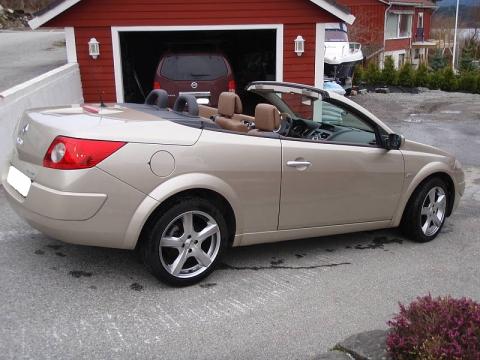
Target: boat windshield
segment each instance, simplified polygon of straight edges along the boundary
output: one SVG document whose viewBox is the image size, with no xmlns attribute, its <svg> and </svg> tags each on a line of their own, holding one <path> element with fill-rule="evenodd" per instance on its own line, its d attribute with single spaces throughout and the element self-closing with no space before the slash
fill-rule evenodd
<svg viewBox="0 0 480 360">
<path fill-rule="evenodd" d="M 328 42 L 348 42 L 348 37 L 346 32 L 342 30 L 338 29 L 326 29 L 325 32 L 325 41 Z"/>
</svg>

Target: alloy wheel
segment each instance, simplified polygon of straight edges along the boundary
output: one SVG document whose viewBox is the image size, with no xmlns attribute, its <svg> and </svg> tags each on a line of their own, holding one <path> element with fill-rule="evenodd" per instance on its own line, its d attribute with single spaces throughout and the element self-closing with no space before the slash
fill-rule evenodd
<svg viewBox="0 0 480 360">
<path fill-rule="evenodd" d="M 209 268 L 217 256 L 220 248 L 221 238 L 220 229 L 216 221 L 211 216 L 204 212 L 195 210 L 182 213 L 170 222 L 163 233 L 159 245 L 159 253 L 162 266 L 172 275 L 179 278 L 192 278 L 202 273 Z"/>
<path fill-rule="evenodd" d="M 442 225 L 445 217 L 447 204 L 447 198 L 444 190 L 440 187 L 436 186 L 431 189 L 427 194 L 422 204 L 421 212 L 420 217 L 421 217 L 420 222 L 423 234 L 427 236 L 433 236 L 438 232 Z"/>
</svg>

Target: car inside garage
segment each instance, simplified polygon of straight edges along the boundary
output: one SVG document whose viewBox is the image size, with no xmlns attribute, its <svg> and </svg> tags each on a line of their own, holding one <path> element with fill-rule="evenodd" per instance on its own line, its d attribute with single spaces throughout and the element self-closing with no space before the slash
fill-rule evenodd
<svg viewBox="0 0 480 360">
<path fill-rule="evenodd" d="M 181 31 L 119 31 L 124 98 L 125 102 L 143 102 L 146 96 L 154 88 L 154 77 L 161 58 L 167 54 L 181 53 L 219 54 L 224 56 L 230 64 L 235 82 L 236 91 L 244 101 L 245 113 L 252 113 L 257 99 L 245 97 L 244 87 L 251 81 L 258 80 L 276 80 L 277 58 L 277 29 L 243 29 L 241 30 L 203 30 Z"/>
</svg>

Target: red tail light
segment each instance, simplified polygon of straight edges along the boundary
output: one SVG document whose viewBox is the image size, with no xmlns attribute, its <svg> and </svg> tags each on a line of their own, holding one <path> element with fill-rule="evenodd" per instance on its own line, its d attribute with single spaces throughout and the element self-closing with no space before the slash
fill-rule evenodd
<svg viewBox="0 0 480 360">
<path fill-rule="evenodd" d="M 228 88 L 229 92 L 236 92 L 236 84 L 235 80 L 230 80 L 228 83 Z"/>
<path fill-rule="evenodd" d="M 156 82 L 158 81 L 154 82 L 154 87 L 153 85 L 154 89 L 161 89 L 161 87 L 160 82 Z"/>
<path fill-rule="evenodd" d="M 125 142 L 95 140 L 71 138 L 71 137 L 58 136 L 54 140 L 47 151 L 44 158 L 43 163 L 43 167 L 65 170 L 84 169 L 93 167 L 111 155 L 125 145 Z"/>
</svg>

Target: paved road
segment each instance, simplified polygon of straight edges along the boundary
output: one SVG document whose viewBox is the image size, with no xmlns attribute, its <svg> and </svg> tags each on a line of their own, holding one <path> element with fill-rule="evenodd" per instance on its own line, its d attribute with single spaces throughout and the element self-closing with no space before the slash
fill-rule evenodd
<svg viewBox="0 0 480 360">
<path fill-rule="evenodd" d="M 18 84 L 33 78 L 66 63 L 66 51 L 64 41 L 64 33 L 56 31 L 0 31 L 0 92 Z"/>
<path fill-rule="evenodd" d="M 170 288 L 158 283 L 136 260 L 131 252 L 70 245 L 49 239 L 30 228 L 11 211 L 0 192 L 0 344 L 2 358 L 123 359 L 139 358 L 154 359 L 308 359 L 325 350 L 352 333 L 386 327 L 385 322 L 398 310 L 397 301 L 405 302 L 424 294 L 468 296 L 480 301 L 479 233 L 480 199 L 480 169 L 477 155 L 470 164 L 466 160 L 467 191 L 459 209 L 448 221 L 441 235 L 432 243 L 418 244 L 405 240 L 395 230 L 379 231 L 234 249 L 225 257 L 223 266 L 200 285 L 179 289 Z M 431 142 L 445 141 L 444 133 L 432 131 L 434 124 L 404 122 L 412 109 L 419 114 L 411 99 L 398 97 L 395 116 L 390 119 L 391 125 L 409 131 L 415 125 L 414 135 L 422 138 L 422 130 L 430 134 L 426 139 Z M 480 102 L 477 96 L 477 107 L 471 107 L 451 124 L 440 115 L 437 126 L 450 124 L 449 137 L 465 143 L 467 152 L 478 151 L 478 146 L 471 141 L 469 124 L 478 120 Z M 368 95 L 355 101 L 392 106 L 391 96 Z M 456 99 L 451 107 L 445 104 L 444 111 L 456 109 Z"/>
</svg>

